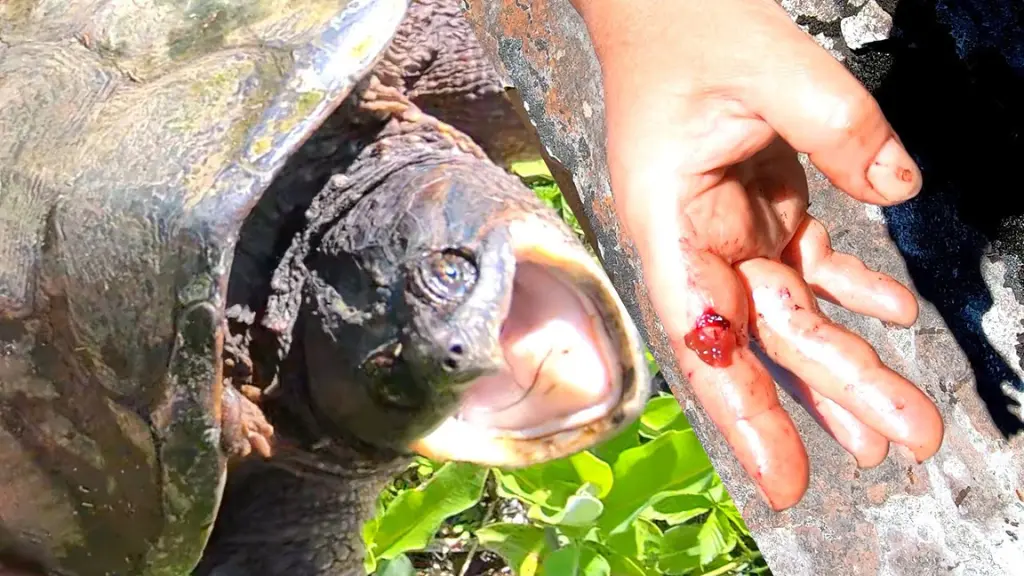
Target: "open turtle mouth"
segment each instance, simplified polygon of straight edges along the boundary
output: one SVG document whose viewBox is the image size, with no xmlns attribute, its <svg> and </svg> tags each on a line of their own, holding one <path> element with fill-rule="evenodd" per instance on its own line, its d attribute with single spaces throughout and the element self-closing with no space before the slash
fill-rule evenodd
<svg viewBox="0 0 1024 576">
<path fill-rule="evenodd" d="M 603 320 L 592 300 L 563 278 L 557 269 L 527 261 L 517 262 L 512 298 L 499 338 L 505 361 L 501 371 L 477 379 L 471 385 L 463 400 L 458 418 L 474 423 L 496 427 L 523 438 L 540 437 L 562 427 L 582 424 L 591 418 L 604 416 L 616 402 L 614 372 L 619 362 Z"/>
<path fill-rule="evenodd" d="M 649 377 L 639 334 L 602 268 L 578 242 L 544 220 L 531 218 L 508 224 L 516 260 L 511 298 L 498 337 L 504 361 L 500 369 L 470 382 L 458 410 L 431 433 L 414 444 L 413 450 L 436 459 L 470 461 L 489 466 L 523 466 L 564 456 L 589 447 L 612 435 L 638 417 L 649 394 Z"/>
</svg>

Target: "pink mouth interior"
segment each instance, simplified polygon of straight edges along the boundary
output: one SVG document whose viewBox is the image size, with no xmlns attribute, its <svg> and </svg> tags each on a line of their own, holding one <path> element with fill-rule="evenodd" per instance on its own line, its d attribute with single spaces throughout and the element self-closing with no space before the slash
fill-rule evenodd
<svg viewBox="0 0 1024 576">
<path fill-rule="evenodd" d="M 591 303 L 552 272 L 537 264 L 521 261 L 517 266 L 510 309 L 500 337 L 506 365 L 501 372 L 483 377 L 474 382 L 462 405 L 459 419 L 498 428 L 522 430 L 543 426 L 557 419 L 568 417 L 606 401 L 613 391 L 611 346 L 601 319 Z"/>
</svg>

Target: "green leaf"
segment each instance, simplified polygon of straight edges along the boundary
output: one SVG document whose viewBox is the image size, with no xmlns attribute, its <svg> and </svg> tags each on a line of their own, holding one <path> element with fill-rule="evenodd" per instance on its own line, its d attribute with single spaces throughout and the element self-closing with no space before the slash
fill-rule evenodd
<svg viewBox="0 0 1024 576">
<path fill-rule="evenodd" d="M 709 497 L 717 503 L 723 503 L 731 500 L 720 478 L 716 477 L 709 484 L 706 490 Z"/>
<path fill-rule="evenodd" d="M 671 528 L 665 532 L 662 540 L 660 553 L 658 557 L 657 566 L 662 573 L 668 575 L 682 574 L 700 568 L 700 547 L 699 538 L 700 526 L 689 524 L 685 524 Z"/>
<path fill-rule="evenodd" d="M 652 520 L 664 521 L 670 525 L 677 525 L 708 512 L 717 504 L 703 494 L 672 493 L 653 503 L 650 508 L 644 511 L 643 516 Z"/>
<path fill-rule="evenodd" d="M 363 523 L 361 532 L 366 551 L 364 558 L 364 569 L 367 574 L 373 574 L 377 565 L 377 560 L 373 550 L 372 543 L 377 532 L 379 521 L 379 516 L 375 516 Z"/>
<path fill-rule="evenodd" d="M 650 557 L 641 557 L 635 554 L 631 554 L 625 551 L 625 547 L 619 549 L 604 541 L 592 541 L 588 540 L 585 545 L 593 547 L 608 560 L 611 569 L 611 573 L 615 576 L 662 576 L 660 572 L 656 572 L 657 551 L 658 543 L 651 541 L 642 546 L 650 553 Z M 661 532 L 657 527 L 648 523 L 655 532 L 660 542 Z M 641 532 L 647 529 L 641 528 Z"/>
<path fill-rule="evenodd" d="M 710 563 L 718 557 L 731 552 L 737 545 L 738 539 L 728 520 L 723 518 L 722 513 L 716 510 L 708 517 L 700 528 L 699 537 L 700 562 L 702 566 Z"/>
<path fill-rule="evenodd" d="M 703 566 L 693 576 L 732 576 L 738 574 L 753 576 L 762 572 L 752 568 L 750 560 L 745 558 L 734 558 L 730 555 L 725 555 L 719 557 L 708 565 Z"/>
<path fill-rule="evenodd" d="M 532 185 L 533 192 L 551 208 L 560 212 L 562 205 L 562 196 L 560 190 L 553 182 L 542 181 L 536 182 Z"/>
<path fill-rule="evenodd" d="M 423 478 L 426 478 L 432 475 L 442 464 L 437 463 L 421 456 L 417 456 L 414 461 L 413 466 L 415 466 L 418 475 Z"/>
<path fill-rule="evenodd" d="M 641 424 L 638 418 L 631 424 L 619 433 L 608 440 L 592 448 L 591 452 L 606 463 L 613 465 L 621 453 L 625 451 L 640 445 L 640 438 L 638 434 Z"/>
<path fill-rule="evenodd" d="M 705 473 L 696 477 L 678 490 L 679 493 L 698 494 L 704 494 L 709 497 L 714 501 L 719 501 L 708 491 L 713 489 L 716 483 L 720 484 L 721 480 L 717 473 L 713 468 L 709 468 Z"/>
<path fill-rule="evenodd" d="M 481 498 L 488 470 L 469 463 L 448 462 L 436 471 L 431 478 L 416 488 L 402 492 L 391 504 L 378 519 L 378 525 L 370 546 L 378 559 L 391 559 L 407 551 L 423 549 L 430 542 L 445 519 L 468 509 L 475 505 Z"/>
<path fill-rule="evenodd" d="M 416 576 L 416 570 L 410 558 L 404 554 L 400 554 L 392 559 L 386 560 L 380 564 L 377 571 L 372 573 L 375 576 Z"/>
<path fill-rule="evenodd" d="M 653 355 L 647 347 L 645 347 L 645 359 L 646 359 L 650 374 L 654 376 L 661 370 L 656 360 Z"/>
<path fill-rule="evenodd" d="M 613 476 L 611 467 L 605 462 L 585 450 L 571 456 L 524 468 L 498 472 L 499 492 L 506 496 L 517 497 L 530 504 L 538 506 L 551 512 L 558 512 L 566 505 L 570 497 L 578 492 L 583 485 L 590 484 L 595 490 L 592 494 L 599 499 L 612 490 Z"/>
<path fill-rule="evenodd" d="M 727 519 L 743 534 L 749 534 L 749 530 L 744 521 L 734 502 L 730 499 L 718 505 L 718 509 L 723 515 Z"/>
<path fill-rule="evenodd" d="M 671 395 L 659 395 L 649 401 L 640 419 L 641 423 L 640 434 L 649 438 L 655 438 L 665 431 L 670 430 L 684 431 L 690 429 L 690 425 L 681 409 L 679 402 Z"/>
<path fill-rule="evenodd" d="M 639 560 L 619 553 L 615 550 L 609 550 L 605 557 L 609 564 L 611 572 L 614 576 L 661 576 L 661 574 L 649 569 Z"/>
<path fill-rule="evenodd" d="M 593 525 L 604 509 L 603 503 L 590 492 L 591 485 L 589 483 L 580 487 L 576 494 L 569 497 L 564 507 L 553 515 L 546 515 L 539 507 L 531 510 L 529 515 L 535 519 L 539 519 L 550 524 L 565 526 L 584 527 Z"/>
<path fill-rule="evenodd" d="M 511 171 L 522 178 L 528 178 L 540 176 L 545 176 L 550 178 L 551 174 L 545 162 L 541 160 L 525 161 L 513 163 L 511 167 Z"/>
<path fill-rule="evenodd" d="M 571 544 L 553 552 L 545 559 L 540 573 L 544 576 L 611 576 L 611 568 L 607 559 L 597 551 L 589 547 L 578 544 Z"/>
<path fill-rule="evenodd" d="M 723 522 L 728 522 L 738 532 L 738 536 L 749 535 L 749 530 L 739 511 L 722 483 L 720 478 L 716 475 L 712 484 L 707 491 L 708 495 L 715 503 L 715 507 L 720 514 Z"/>
<path fill-rule="evenodd" d="M 663 536 L 659 527 L 652 522 L 643 518 L 638 518 L 628 526 L 628 528 L 607 538 L 606 545 L 613 550 L 621 555 L 643 561 L 660 549 Z"/>
<path fill-rule="evenodd" d="M 661 493 L 678 488 L 711 469 L 711 463 L 692 430 L 684 431 L 669 431 L 645 444 L 628 450 L 619 455 L 613 467 L 614 483 L 611 492 L 604 498 L 605 510 L 599 521 L 599 525 L 606 534 L 612 534 L 625 529 L 632 520 L 654 501 L 665 496 Z"/>
<path fill-rule="evenodd" d="M 501 556 L 513 570 L 517 576 L 536 576 L 540 566 L 552 548 L 549 536 L 545 529 L 539 526 L 508 523 L 496 523 L 483 527 L 476 531 L 477 540 L 481 546 Z M 557 542 L 552 543 L 557 547 Z"/>
</svg>

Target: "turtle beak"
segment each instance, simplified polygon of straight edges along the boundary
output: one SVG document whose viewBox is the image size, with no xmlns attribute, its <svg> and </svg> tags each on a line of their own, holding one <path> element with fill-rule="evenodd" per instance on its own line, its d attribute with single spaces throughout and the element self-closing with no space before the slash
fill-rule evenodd
<svg viewBox="0 0 1024 576">
<path fill-rule="evenodd" d="M 561 221 L 535 214 L 507 222 L 508 242 L 515 260 L 513 284 L 502 312 L 503 319 L 491 353 L 498 368 L 469 382 L 461 397 L 457 412 L 410 446 L 416 453 L 437 460 L 456 460 L 497 467 L 521 467 L 567 456 L 601 443 L 638 418 L 650 394 L 650 378 L 639 333 L 602 268 Z"/>
</svg>

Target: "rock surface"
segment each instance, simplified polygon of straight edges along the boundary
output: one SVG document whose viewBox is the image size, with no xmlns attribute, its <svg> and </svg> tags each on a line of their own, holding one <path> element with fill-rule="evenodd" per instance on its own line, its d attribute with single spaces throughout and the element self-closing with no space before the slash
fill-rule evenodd
<svg viewBox="0 0 1024 576">
<path fill-rule="evenodd" d="M 887 39 L 892 27 L 892 17 L 873 0 L 868 0 L 855 15 L 843 18 L 840 23 L 842 35 L 848 47 L 854 50 L 858 49 L 869 43 Z"/>
</svg>

